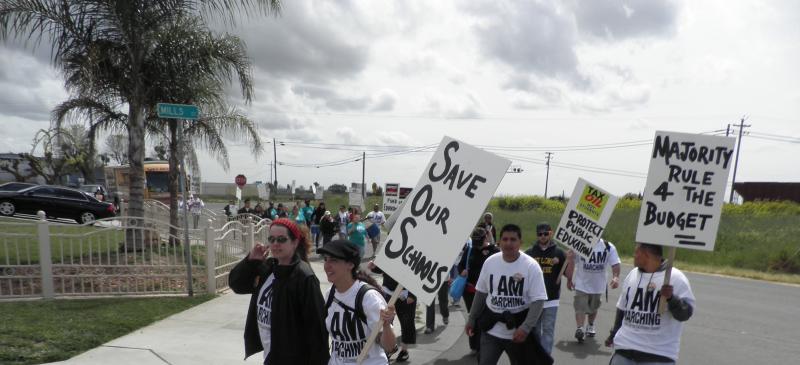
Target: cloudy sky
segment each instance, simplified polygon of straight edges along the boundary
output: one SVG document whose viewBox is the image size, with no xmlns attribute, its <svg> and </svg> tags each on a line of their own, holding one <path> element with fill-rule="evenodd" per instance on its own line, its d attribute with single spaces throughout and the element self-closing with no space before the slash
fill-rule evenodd
<svg viewBox="0 0 800 365">
<path fill-rule="evenodd" d="M 417 148 L 437 144 L 445 134 L 509 157 L 523 172 L 506 176 L 498 191 L 502 194 L 543 194 L 545 185 L 545 152 L 553 152 L 549 194 L 569 193 L 580 176 L 616 193 L 639 192 L 644 187 L 649 147 L 656 129 L 695 133 L 723 130 L 746 115 L 749 135 L 743 139 L 737 181 L 800 181 L 800 167 L 795 158 L 800 148 L 800 1 L 647 0 L 539 1 L 328 1 L 286 0 L 281 17 L 242 17 L 237 26 L 224 29 L 245 39 L 252 62 L 256 93 L 251 105 L 243 105 L 238 94 L 231 92 L 231 102 L 240 106 L 257 124 L 264 140 L 278 139 L 277 156 L 280 165 L 277 176 L 281 185 L 296 180 L 298 185 L 360 182 L 361 161 L 317 168 L 313 166 L 344 160 L 366 151 L 366 182 L 393 182 L 414 186 L 432 152 Z M 49 109 L 67 97 L 46 51 L 5 44 L 0 52 L 0 151 L 27 152 L 36 130 L 48 127 Z M 231 182 L 241 172 L 251 181 L 269 179 L 272 143 L 258 159 L 248 154 L 246 146 L 231 143 L 231 169 L 225 172 L 213 159 L 203 158 L 203 177 L 205 181 Z"/>
</svg>

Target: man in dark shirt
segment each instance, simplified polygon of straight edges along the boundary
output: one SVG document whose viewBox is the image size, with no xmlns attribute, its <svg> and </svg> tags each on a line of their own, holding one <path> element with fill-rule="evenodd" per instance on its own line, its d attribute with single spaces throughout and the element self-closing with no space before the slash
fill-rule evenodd
<svg viewBox="0 0 800 365">
<path fill-rule="evenodd" d="M 552 229 L 549 223 L 541 223 L 537 225 L 537 242 L 529 249 L 525 253 L 534 258 L 539 264 L 542 270 L 548 298 L 544 303 L 542 313 L 534 330 L 538 331 L 542 347 L 549 353 L 551 353 L 554 340 L 554 333 L 560 294 L 560 282 L 559 277 L 562 273 L 562 268 L 566 263 L 566 257 L 564 251 L 559 248 L 556 243 L 552 241 Z M 567 278 L 571 278 L 572 272 L 571 267 L 566 267 L 562 274 Z"/>
</svg>

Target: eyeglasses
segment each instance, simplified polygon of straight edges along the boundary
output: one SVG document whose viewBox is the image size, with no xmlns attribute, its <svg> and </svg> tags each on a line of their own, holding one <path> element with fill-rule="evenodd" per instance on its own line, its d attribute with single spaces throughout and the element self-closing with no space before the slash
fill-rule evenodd
<svg viewBox="0 0 800 365">
<path fill-rule="evenodd" d="M 547 231 L 543 232 L 538 232 L 537 235 L 540 236 L 545 236 L 549 235 L 549 232 Z"/>
<path fill-rule="evenodd" d="M 277 243 L 282 244 L 287 242 L 290 240 L 289 237 L 283 236 L 269 236 L 266 240 L 270 243 Z"/>
</svg>

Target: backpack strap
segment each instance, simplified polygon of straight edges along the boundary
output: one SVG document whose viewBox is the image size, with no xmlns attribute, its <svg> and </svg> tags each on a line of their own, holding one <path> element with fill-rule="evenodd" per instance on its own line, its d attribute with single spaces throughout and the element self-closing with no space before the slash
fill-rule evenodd
<svg viewBox="0 0 800 365">
<path fill-rule="evenodd" d="M 369 290 L 378 290 L 367 284 L 360 287 L 356 295 L 355 302 L 355 308 L 353 308 L 340 301 L 334 297 L 334 293 L 335 287 L 332 286 L 329 292 L 327 297 L 325 306 L 326 310 L 331 306 L 334 301 L 340 306 L 346 310 L 355 313 L 356 315 L 362 322 L 367 323 L 367 318 L 363 308 L 363 299 L 366 294 Z"/>
</svg>

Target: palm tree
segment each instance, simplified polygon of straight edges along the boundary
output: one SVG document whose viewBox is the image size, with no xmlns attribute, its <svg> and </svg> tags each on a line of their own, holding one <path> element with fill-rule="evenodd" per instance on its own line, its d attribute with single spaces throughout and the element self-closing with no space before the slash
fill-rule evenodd
<svg viewBox="0 0 800 365">
<path fill-rule="evenodd" d="M 152 68 L 160 63 L 152 61 L 158 56 L 152 51 L 162 43 L 163 30 L 179 19 L 194 15 L 222 14 L 227 22 L 233 23 L 236 13 L 253 9 L 264 14 L 279 14 L 280 0 L 198 0 L 194 1 L 158 0 L 78 0 L 70 1 L 48 0 L 4 0 L 0 5 L 0 40 L 16 38 L 39 43 L 44 37 L 49 37 L 54 64 L 68 75 L 93 76 L 90 81 L 67 78 L 66 86 L 80 96 L 98 96 L 110 101 L 107 105 L 128 106 L 126 125 L 129 136 L 130 188 L 130 216 L 143 217 L 145 118 L 152 108 L 152 100 L 148 100 L 149 92 L 159 80 L 150 78 L 153 74 Z M 75 54 L 89 56 L 98 61 L 92 64 L 76 63 L 92 71 L 69 73 L 67 56 Z"/>
</svg>

